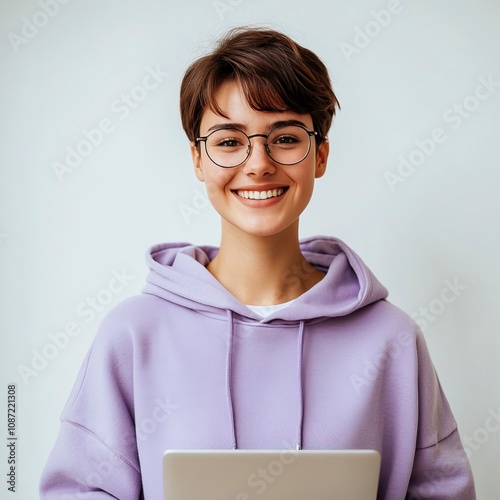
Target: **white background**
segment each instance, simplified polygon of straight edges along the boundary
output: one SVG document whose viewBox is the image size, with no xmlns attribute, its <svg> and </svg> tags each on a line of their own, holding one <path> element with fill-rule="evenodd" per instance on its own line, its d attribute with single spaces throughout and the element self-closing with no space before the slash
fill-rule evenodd
<svg viewBox="0 0 500 500">
<path fill-rule="evenodd" d="M 232 25 L 264 24 L 284 31 L 318 54 L 328 66 L 342 109 L 332 129 L 329 172 L 317 182 L 315 196 L 301 220 L 301 236 L 336 235 L 354 248 L 390 290 L 390 300 L 410 314 L 431 306 L 433 316 L 424 331 L 435 365 L 464 439 L 468 438 L 479 499 L 499 499 L 500 426 L 491 416 L 500 413 L 500 352 L 498 298 L 500 238 L 498 229 L 500 172 L 499 149 L 500 84 L 479 91 L 482 101 L 473 96 L 482 78 L 500 83 L 499 51 L 499 0 L 456 1 L 388 0 L 346 2 L 235 0 L 210 1 L 108 0 L 67 0 L 53 16 L 43 15 L 42 0 L 2 0 L 0 9 L 1 95 L 0 279 L 1 283 L 1 436 L 6 435 L 7 384 L 17 383 L 18 415 L 18 499 L 36 499 L 38 478 L 58 432 L 58 419 L 80 365 L 105 311 L 127 296 L 140 292 L 147 271 L 143 257 L 149 245 L 166 241 L 218 244 L 220 221 L 211 207 L 204 207 L 203 186 L 195 179 L 178 111 L 179 84 L 186 67 Z M 114 127 L 74 170 L 57 178 L 53 162 L 65 163 L 68 147 L 75 148 L 84 139 L 83 130 L 92 130 L 107 117 Z M 397 174 L 401 156 L 421 160 L 416 142 L 430 138 L 436 127 L 447 137 L 391 190 L 385 176 L 388 171 Z M 134 277 L 93 319 L 77 308 L 90 297 L 110 298 L 106 288 L 114 270 Z M 80 333 L 59 350 L 47 347 L 68 322 L 77 323 Z M 145 93 L 134 88 L 156 66 L 164 75 L 156 88 Z M 439 299 L 448 279 L 462 286 L 448 305 Z M 132 90 L 141 100 L 134 109 L 115 106 Z M 400 4 L 384 27 L 376 13 Z M 7 470 L 7 449 L 3 443 L 0 458 L 2 479 Z M 35 354 L 44 352 L 53 358 L 33 368 Z M 453 105 L 464 105 L 468 118 L 460 118 Z M 34 371 L 23 380 L 19 372 L 23 366 Z M 0 496 L 6 498 L 7 484 L 2 480 Z"/>
</svg>

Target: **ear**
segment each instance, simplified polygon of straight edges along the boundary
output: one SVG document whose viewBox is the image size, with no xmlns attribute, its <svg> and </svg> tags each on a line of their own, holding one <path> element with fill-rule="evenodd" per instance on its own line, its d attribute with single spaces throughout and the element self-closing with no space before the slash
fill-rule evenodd
<svg viewBox="0 0 500 500">
<path fill-rule="evenodd" d="M 325 138 L 318 148 L 316 161 L 316 165 L 315 178 L 320 178 L 325 174 L 327 163 L 329 152 L 329 143 L 327 138 Z"/>
<path fill-rule="evenodd" d="M 190 149 L 193 163 L 196 177 L 202 182 L 206 181 L 205 180 L 201 162 L 201 156 L 200 151 L 196 144 L 192 141 L 190 144 Z"/>
</svg>

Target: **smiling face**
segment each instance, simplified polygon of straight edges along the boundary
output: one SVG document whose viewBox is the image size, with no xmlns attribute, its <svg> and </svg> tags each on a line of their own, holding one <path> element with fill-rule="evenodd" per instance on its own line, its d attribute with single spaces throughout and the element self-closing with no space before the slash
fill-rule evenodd
<svg viewBox="0 0 500 500">
<path fill-rule="evenodd" d="M 212 204 L 222 218 L 223 230 L 228 227 L 257 236 L 271 236 L 286 230 L 297 231 L 299 217 L 309 202 L 313 192 L 314 180 L 324 175 L 328 153 L 328 142 L 324 141 L 317 148 L 314 135 L 311 139 L 311 149 L 307 157 L 295 165 L 282 165 L 272 160 L 266 152 L 264 137 L 256 136 L 251 139 L 252 145 L 250 157 L 242 164 L 234 168 L 221 168 L 209 158 L 202 143 L 198 149 L 193 143 L 191 149 L 196 174 L 199 180 L 205 182 L 208 196 Z M 312 119 L 310 115 L 299 114 L 292 111 L 274 112 L 256 111 L 249 106 L 239 85 L 232 80 L 221 85 L 216 95 L 217 102 L 227 118 L 219 116 L 209 109 L 204 111 L 200 126 L 200 136 L 206 136 L 213 130 L 228 126 L 235 127 L 243 131 L 249 136 L 256 134 L 267 134 L 280 123 L 285 122 L 300 124 L 308 130 L 313 130 Z"/>
</svg>

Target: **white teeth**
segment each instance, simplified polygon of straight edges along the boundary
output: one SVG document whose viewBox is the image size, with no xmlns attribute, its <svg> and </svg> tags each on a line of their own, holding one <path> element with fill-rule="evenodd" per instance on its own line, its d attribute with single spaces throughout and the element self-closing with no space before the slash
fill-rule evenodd
<svg viewBox="0 0 500 500">
<path fill-rule="evenodd" d="M 238 190 L 237 192 L 238 196 L 248 199 L 262 200 L 282 195 L 284 191 L 284 188 L 278 188 L 278 189 L 263 191 L 248 191 Z"/>
</svg>

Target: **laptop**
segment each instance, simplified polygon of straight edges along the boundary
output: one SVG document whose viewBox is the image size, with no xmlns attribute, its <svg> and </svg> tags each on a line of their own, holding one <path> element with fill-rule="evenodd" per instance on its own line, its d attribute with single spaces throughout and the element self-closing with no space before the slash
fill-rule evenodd
<svg viewBox="0 0 500 500">
<path fill-rule="evenodd" d="M 163 460 L 164 500 L 308 500 L 376 500 L 380 466 L 380 454 L 373 450 L 174 450 L 166 450 Z"/>
</svg>

